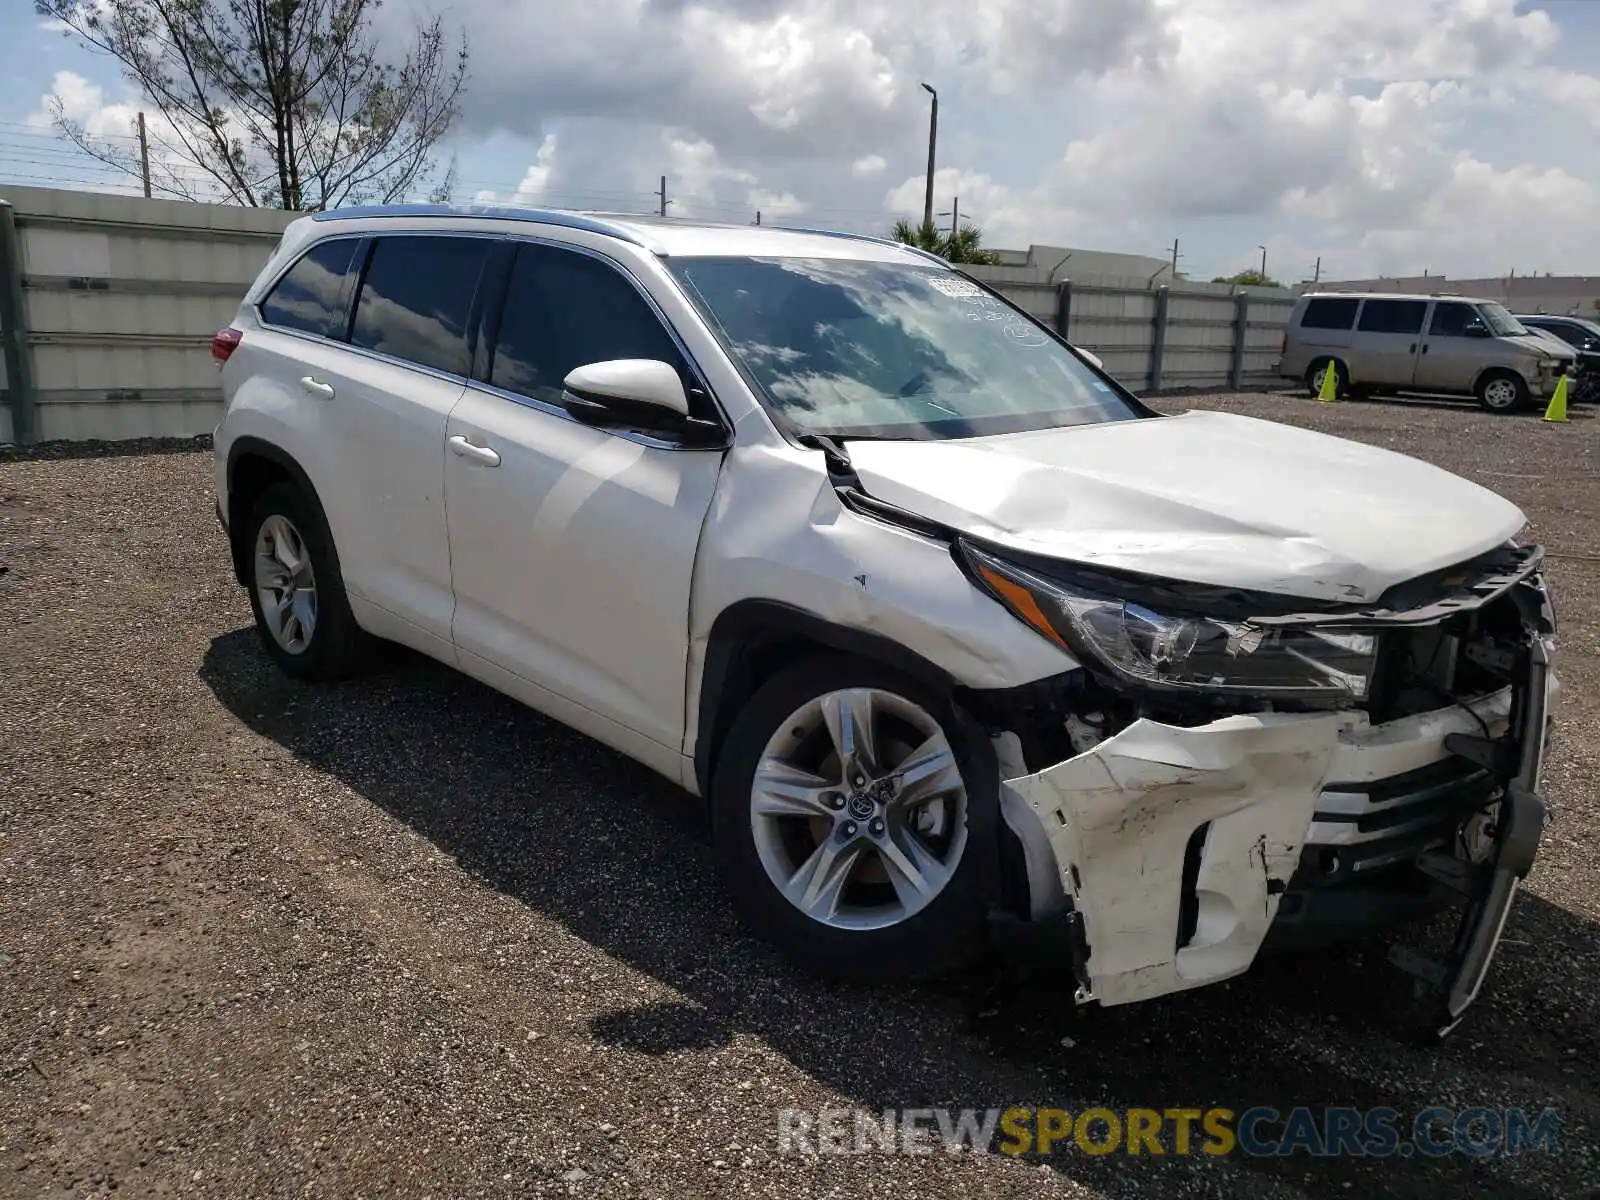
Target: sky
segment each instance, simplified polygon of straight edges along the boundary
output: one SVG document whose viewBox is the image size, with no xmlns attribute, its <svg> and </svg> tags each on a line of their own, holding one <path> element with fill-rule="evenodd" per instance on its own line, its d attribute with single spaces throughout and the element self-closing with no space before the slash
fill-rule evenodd
<svg viewBox="0 0 1600 1200">
<path fill-rule="evenodd" d="M 1462 277 L 1534 272 L 1600 274 L 1600 0 L 915 0 L 437 0 L 389 0 L 377 13 L 392 36 L 435 9 L 468 40 L 472 70 L 461 122 L 448 147 L 458 160 L 457 198 L 619 211 L 652 210 L 664 174 L 672 215 L 885 232 L 898 215 L 921 215 L 926 167 L 929 82 L 940 92 L 936 211 L 958 204 L 992 246 L 1065 245 L 1165 256 L 1178 238 L 1181 273 L 1202 279 L 1258 265 L 1265 244 L 1269 273 L 1288 282 L 1309 278 L 1319 256 L 1324 280 L 1424 272 Z M 117 178 L 56 137 L 46 109 L 51 94 L 93 130 L 125 134 L 139 105 L 111 61 L 82 49 L 18 2 L 0 9 L 0 182 L 109 189 Z"/>
</svg>

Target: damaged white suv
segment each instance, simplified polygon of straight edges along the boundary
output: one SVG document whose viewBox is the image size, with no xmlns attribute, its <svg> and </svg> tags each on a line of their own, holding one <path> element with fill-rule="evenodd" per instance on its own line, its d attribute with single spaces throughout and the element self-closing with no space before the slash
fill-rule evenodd
<svg viewBox="0 0 1600 1200">
<path fill-rule="evenodd" d="M 1408 457 L 1276 424 L 1213 412 L 1158 416 L 1045 326 L 941 261 L 898 244 L 833 234 L 539 211 L 400 206 L 330 212 L 293 223 L 215 349 L 227 404 L 215 441 L 218 509 L 269 655 L 307 680 L 349 672 L 372 637 L 404 642 L 636 758 L 708 800 L 723 877 L 748 918 L 787 953 L 818 971 L 866 980 L 926 976 L 971 958 L 997 921 L 1070 959 L 1082 1001 L 1123 1004 L 1242 973 L 1268 941 L 1360 936 L 1457 900 L 1461 932 L 1443 960 L 1413 965 L 1440 988 L 1437 1028 L 1452 1026 L 1475 995 L 1545 823 L 1538 778 L 1555 683 L 1547 662 L 1554 626 L 1536 548 L 1516 543 L 1525 517 L 1500 496 Z"/>
</svg>

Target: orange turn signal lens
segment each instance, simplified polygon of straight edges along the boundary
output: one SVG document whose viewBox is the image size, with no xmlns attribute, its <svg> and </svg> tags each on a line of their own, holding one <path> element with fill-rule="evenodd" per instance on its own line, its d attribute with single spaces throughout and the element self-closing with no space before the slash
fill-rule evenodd
<svg viewBox="0 0 1600 1200">
<path fill-rule="evenodd" d="M 1070 652 L 1070 648 L 1046 617 L 1033 594 L 1025 588 L 996 571 L 983 562 L 973 564 L 981 578 L 1012 610 L 1020 619 L 1056 645 Z"/>
</svg>

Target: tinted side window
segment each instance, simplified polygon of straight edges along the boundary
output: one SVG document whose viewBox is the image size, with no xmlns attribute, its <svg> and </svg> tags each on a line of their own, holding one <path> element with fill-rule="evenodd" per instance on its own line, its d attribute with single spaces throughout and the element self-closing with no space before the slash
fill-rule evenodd
<svg viewBox="0 0 1600 1200">
<path fill-rule="evenodd" d="M 1568 324 L 1564 322 L 1539 322 L 1530 327 L 1541 329 L 1556 335 L 1569 344 L 1578 347 L 1582 347 L 1587 339 L 1583 331 L 1577 327 Z"/>
<path fill-rule="evenodd" d="M 1430 336 L 1463 337 L 1468 335 L 1469 329 L 1477 329 L 1487 333 L 1487 328 L 1474 306 L 1463 303 L 1441 303 L 1436 303 L 1429 329 Z"/>
<path fill-rule="evenodd" d="M 266 323 L 342 340 L 345 333 L 345 286 L 355 251 L 361 243 L 359 238 L 342 238 L 318 244 L 305 253 L 278 282 L 260 305 L 261 316 Z"/>
<path fill-rule="evenodd" d="M 1359 321 L 1359 329 L 1363 331 L 1402 334 L 1415 334 L 1421 331 L 1427 307 L 1427 301 L 1409 300 L 1368 299 L 1364 302 Z"/>
<path fill-rule="evenodd" d="M 566 375 L 577 366 L 616 358 L 653 359 L 668 362 L 684 374 L 684 367 L 675 344 L 654 311 L 618 270 L 591 256 L 552 247 L 525 244 L 519 247 L 508 285 L 489 381 L 499 388 L 558 404 Z"/>
<path fill-rule="evenodd" d="M 477 283 L 491 243 L 485 239 L 432 236 L 390 236 L 377 239 L 361 286 L 351 338 L 352 344 L 447 372 L 465 375 L 470 367 L 466 328 Z"/>
<path fill-rule="evenodd" d="M 1338 330 L 1348 330 L 1353 327 L 1359 303 L 1358 299 L 1328 298 L 1309 300 L 1300 322 L 1302 328 Z"/>
</svg>

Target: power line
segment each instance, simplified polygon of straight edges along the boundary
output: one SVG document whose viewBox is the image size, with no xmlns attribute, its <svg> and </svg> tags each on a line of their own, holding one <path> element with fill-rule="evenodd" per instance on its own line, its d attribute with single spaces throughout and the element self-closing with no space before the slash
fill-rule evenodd
<svg viewBox="0 0 1600 1200">
<path fill-rule="evenodd" d="M 102 161 L 53 134 L 13 122 L 0 122 L 0 177 L 11 183 L 33 186 L 77 185 L 105 189 L 139 190 L 142 186 L 136 160 L 139 141 L 136 135 L 96 137 L 96 141 L 127 144 L 128 166 Z M 742 200 L 692 194 L 663 197 L 665 181 L 659 190 L 567 187 L 541 188 L 529 191 L 522 202 L 560 207 L 662 211 L 663 199 L 676 212 L 745 223 L 756 204 L 748 198 Z M 195 164 L 163 157 L 154 146 L 149 151 L 152 190 L 160 190 L 164 181 L 203 193 L 209 189 L 221 190 L 214 175 Z M 887 225 L 897 214 L 887 210 L 825 205 L 806 205 L 801 211 L 776 218 L 778 223 L 800 219 L 852 221 L 871 226 Z M 521 179 L 490 179 L 471 177 L 454 180 L 458 197 L 490 192 L 496 200 L 516 201 L 523 192 Z M 403 198 L 424 197 L 430 189 L 421 182 Z M 773 216 L 763 208 L 763 222 Z"/>
</svg>

